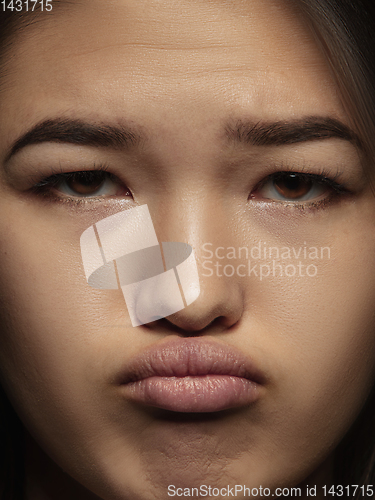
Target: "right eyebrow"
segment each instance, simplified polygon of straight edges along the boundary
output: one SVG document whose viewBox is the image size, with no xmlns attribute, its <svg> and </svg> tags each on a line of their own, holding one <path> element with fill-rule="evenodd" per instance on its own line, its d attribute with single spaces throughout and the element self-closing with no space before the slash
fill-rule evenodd
<svg viewBox="0 0 375 500">
<path fill-rule="evenodd" d="M 48 119 L 38 124 L 28 131 L 15 141 L 6 157 L 6 162 L 19 151 L 27 146 L 34 144 L 39 144 L 45 142 L 57 142 L 98 147 L 110 147 L 116 149 L 130 149 L 136 147 L 141 140 L 141 135 L 137 131 L 130 128 L 103 124 L 95 125 L 79 120 L 56 118 L 58 119 Z"/>
</svg>

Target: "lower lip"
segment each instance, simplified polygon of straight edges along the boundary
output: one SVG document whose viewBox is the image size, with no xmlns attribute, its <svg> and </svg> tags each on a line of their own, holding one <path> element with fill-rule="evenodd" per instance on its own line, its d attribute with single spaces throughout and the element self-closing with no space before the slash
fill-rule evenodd
<svg viewBox="0 0 375 500">
<path fill-rule="evenodd" d="M 208 375 L 201 376 L 170 377 L 154 376 L 130 383 L 125 385 L 127 394 L 134 401 L 167 410 L 178 412 L 214 412 L 248 405 L 256 401 L 259 395 L 258 384 L 245 378 L 226 375 Z"/>
</svg>

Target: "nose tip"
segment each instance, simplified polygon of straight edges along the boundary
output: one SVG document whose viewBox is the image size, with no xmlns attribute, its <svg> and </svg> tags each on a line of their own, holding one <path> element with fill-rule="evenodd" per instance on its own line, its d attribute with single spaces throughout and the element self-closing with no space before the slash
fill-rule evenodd
<svg viewBox="0 0 375 500">
<path fill-rule="evenodd" d="M 235 325 L 240 319 L 243 313 L 243 298 L 240 288 L 233 282 L 228 282 L 224 279 L 218 280 L 206 277 L 200 280 L 200 295 L 192 304 L 171 315 L 166 318 L 169 324 L 188 334 L 197 333 L 203 333 L 209 327 L 215 326 L 219 329 L 228 329 Z"/>
<path fill-rule="evenodd" d="M 229 328 L 235 324 L 242 315 L 243 307 L 242 295 L 238 284 L 235 280 L 221 275 L 217 276 L 213 275 L 207 276 L 198 267 L 194 252 L 189 244 L 175 243 L 162 243 L 165 263 L 167 270 L 151 278 L 122 287 L 124 295 L 133 326 L 138 326 L 167 318 L 169 324 L 187 333 L 202 331 L 214 323 L 221 328 Z"/>
</svg>

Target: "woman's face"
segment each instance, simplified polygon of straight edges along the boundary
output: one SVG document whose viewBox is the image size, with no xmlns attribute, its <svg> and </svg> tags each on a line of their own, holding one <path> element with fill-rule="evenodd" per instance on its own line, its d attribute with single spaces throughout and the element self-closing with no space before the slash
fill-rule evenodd
<svg viewBox="0 0 375 500">
<path fill-rule="evenodd" d="M 167 499 L 169 486 L 188 488 L 199 486 L 269 488 L 329 483 L 333 451 L 361 410 L 374 381 L 375 202 L 366 181 L 351 125 L 330 72 L 307 27 L 286 2 L 269 0 L 219 1 L 90 0 L 55 6 L 51 16 L 41 12 L 37 22 L 14 39 L 2 81 L 0 109 L 0 247 L 1 381 L 46 464 L 50 459 L 86 488 L 104 499 Z M 193 246 L 199 274 L 200 296 L 190 305 L 164 319 L 133 328 L 121 290 L 94 289 L 87 284 L 82 263 L 79 237 L 88 227 L 112 214 L 147 204 L 159 242 L 184 242 Z M 102 169 L 116 177 L 101 174 L 89 182 L 78 176 L 32 189 L 51 174 Z M 51 491 L 56 499 L 67 476 L 57 469 Z M 121 140 L 99 139 L 95 128 L 120 133 Z M 150 376 L 132 384 L 120 383 L 145 371 Z M 18 139 L 42 122 L 38 129 L 10 152 Z M 258 371 L 258 377 L 238 370 L 238 363 Z"/>
</svg>

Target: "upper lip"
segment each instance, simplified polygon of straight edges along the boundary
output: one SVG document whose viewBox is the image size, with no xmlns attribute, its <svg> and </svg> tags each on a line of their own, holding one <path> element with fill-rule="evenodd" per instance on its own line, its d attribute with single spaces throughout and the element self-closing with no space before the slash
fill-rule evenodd
<svg viewBox="0 0 375 500">
<path fill-rule="evenodd" d="M 121 384 L 133 383 L 151 377 L 177 377 L 213 375 L 224 375 L 241 377 L 260 384 L 265 384 L 265 377 L 252 360 L 236 348 L 220 342 L 201 338 L 174 338 L 165 342 L 154 344 L 133 358 L 122 373 L 118 381 Z"/>
</svg>

